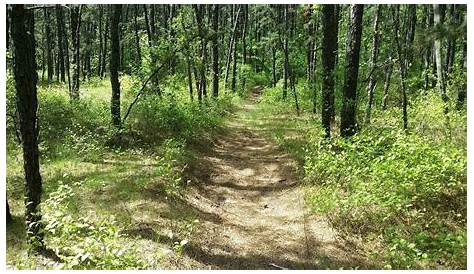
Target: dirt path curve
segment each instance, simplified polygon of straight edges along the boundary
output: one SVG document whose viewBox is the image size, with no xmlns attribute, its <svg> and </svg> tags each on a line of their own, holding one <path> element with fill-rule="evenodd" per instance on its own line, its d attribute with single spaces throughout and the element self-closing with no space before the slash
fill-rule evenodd
<svg viewBox="0 0 474 274">
<path fill-rule="evenodd" d="M 257 88 L 252 91 L 252 96 L 227 124 L 226 133 L 222 135 L 210 150 L 200 153 L 198 162 L 192 169 L 193 183 L 186 198 L 191 205 L 199 211 L 199 230 L 191 245 L 187 247 L 187 255 L 212 269 L 276 269 L 280 268 L 299 269 L 314 269 L 342 267 L 355 262 L 335 239 L 335 234 L 323 219 L 310 214 L 303 201 L 303 192 L 299 186 L 296 174 L 296 162 L 269 140 L 251 131 L 249 122 L 245 120 L 243 113 L 254 108 L 261 89 Z"/>
</svg>

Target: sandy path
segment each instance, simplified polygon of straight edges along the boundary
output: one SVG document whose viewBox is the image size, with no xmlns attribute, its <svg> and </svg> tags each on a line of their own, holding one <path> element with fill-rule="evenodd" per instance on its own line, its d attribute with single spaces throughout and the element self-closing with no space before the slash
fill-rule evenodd
<svg viewBox="0 0 474 274">
<path fill-rule="evenodd" d="M 193 183 L 185 200 L 199 211 L 200 225 L 195 238 L 186 249 L 186 254 L 209 268 L 218 269 L 276 269 L 280 268 L 299 269 L 313 269 L 346 267 L 354 264 L 354 260 L 335 238 L 335 234 L 323 218 L 310 214 L 303 201 L 303 192 L 299 186 L 296 174 L 296 162 L 269 140 L 251 131 L 250 125 L 243 117 L 243 112 L 252 110 L 259 95 L 260 89 L 255 89 L 251 97 L 239 112 L 228 123 L 226 133 L 222 135 L 210 150 L 201 153 L 199 160 L 192 169 Z"/>
</svg>

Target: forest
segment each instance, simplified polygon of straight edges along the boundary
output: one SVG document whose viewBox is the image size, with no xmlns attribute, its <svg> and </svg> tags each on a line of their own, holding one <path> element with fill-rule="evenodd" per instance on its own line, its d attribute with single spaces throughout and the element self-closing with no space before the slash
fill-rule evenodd
<svg viewBox="0 0 474 274">
<path fill-rule="evenodd" d="M 6 4 L 6 142 L 6 269 L 365 269 L 467 269 L 467 5 L 454 4 L 38 4 Z"/>
</svg>

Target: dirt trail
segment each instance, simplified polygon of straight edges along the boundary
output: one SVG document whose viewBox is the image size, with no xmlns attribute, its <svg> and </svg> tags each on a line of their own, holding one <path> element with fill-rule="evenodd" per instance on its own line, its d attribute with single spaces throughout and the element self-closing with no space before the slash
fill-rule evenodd
<svg viewBox="0 0 474 274">
<path fill-rule="evenodd" d="M 200 153 L 198 162 L 192 169 L 192 184 L 186 200 L 199 211 L 199 231 L 186 250 L 187 255 L 207 267 L 214 269 L 314 269 L 356 266 L 355 260 L 335 238 L 335 234 L 323 218 L 312 215 L 304 205 L 303 192 L 298 183 L 296 172 L 296 163 L 291 157 L 280 150 L 274 143 L 252 131 L 249 122 L 243 118 L 244 112 L 253 110 L 260 94 L 260 88 L 255 88 L 251 97 L 227 124 L 226 133 L 222 135 L 210 150 Z"/>
</svg>

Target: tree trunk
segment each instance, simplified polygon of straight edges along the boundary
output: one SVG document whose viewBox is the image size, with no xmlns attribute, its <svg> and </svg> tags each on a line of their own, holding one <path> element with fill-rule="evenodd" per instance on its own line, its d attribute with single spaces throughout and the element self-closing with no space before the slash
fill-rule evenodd
<svg viewBox="0 0 474 274">
<path fill-rule="evenodd" d="M 341 116 L 341 123 L 340 132 L 341 136 L 346 137 L 354 135 L 357 129 L 356 117 L 357 91 L 357 86 L 359 63 L 359 57 L 362 29 L 363 5 L 351 5 L 350 20 L 350 24 L 347 36 L 345 63 L 345 72 L 342 101 Z"/>
<path fill-rule="evenodd" d="M 204 32 L 203 27 L 203 5 L 193 5 L 194 10 L 195 12 L 198 30 L 198 31 L 200 38 L 201 62 L 199 68 L 199 75 L 200 81 L 198 93 L 198 99 L 201 103 L 202 97 L 206 91 L 206 61 L 206 41 Z"/>
<path fill-rule="evenodd" d="M 134 22 L 135 36 L 136 54 L 136 66 L 139 68 L 141 68 L 142 63 L 141 50 L 140 46 L 139 27 L 137 18 L 138 16 L 138 6 L 136 3 L 134 6 Z"/>
<path fill-rule="evenodd" d="M 401 43 L 399 37 L 399 5 L 395 5 L 394 23 L 395 31 L 395 42 L 397 51 L 399 68 L 400 70 L 400 84 L 402 96 L 402 109 L 403 127 L 404 131 L 408 129 L 407 104 L 406 87 L 405 78 L 406 80 L 406 68 L 405 66 L 406 62 L 406 58 L 403 54 Z"/>
<path fill-rule="evenodd" d="M 466 79 L 463 83 L 461 88 L 459 88 L 457 98 L 456 108 L 459 110 L 464 106 L 464 102 L 466 98 L 467 92 L 467 79 Z M 462 72 L 463 71 L 467 68 L 467 42 L 465 39 L 463 42 L 463 52 L 460 64 L 460 68 Z M 467 78 L 467 73 L 466 72 L 466 76 Z"/>
<path fill-rule="evenodd" d="M 273 45 L 271 49 L 272 51 L 272 86 L 275 87 L 276 87 L 277 82 L 276 69 L 276 47 L 274 46 Z"/>
<path fill-rule="evenodd" d="M 225 73 L 224 85 L 224 89 L 225 89 L 228 79 L 230 64 L 230 63 L 232 59 L 233 50 L 235 47 L 235 42 L 237 30 L 238 17 L 240 13 L 241 9 L 241 8 L 240 4 L 239 7 L 236 13 L 235 18 L 231 17 L 233 25 L 233 28 L 229 46 L 228 50 L 226 66 Z M 234 9 L 233 7 L 232 5 L 232 9 Z"/>
<path fill-rule="evenodd" d="M 65 81 L 65 63 L 64 58 L 65 54 L 63 37 L 64 33 L 64 21 L 62 13 L 62 8 L 60 5 L 56 5 L 55 10 L 56 14 L 57 30 L 58 52 L 58 61 L 59 69 L 60 81 L 64 83 Z"/>
<path fill-rule="evenodd" d="M 288 8 L 289 10 L 288 5 L 284 5 L 284 17 L 285 27 L 283 31 L 283 37 L 284 41 L 283 43 L 284 61 L 283 74 L 284 78 L 283 87 L 283 99 L 287 98 L 288 81 L 289 73 L 288 74 L 289 67 L 289 63 L 288 34 L 289 27 Z"/>
<path fill-rule="evenodd" d="M 219 12 L 219 6 L 218 4 L 214 4 L 212 23 L 213 28 L 212 45 L 212 51 L 213 59 L 212 57 L 213 67 L 213 84 L 212 93 L 213 97 L 218 97 L 219 79 L 219 64 L 218 43 L 218 34 Z"/>
<path fill-rule="evenodd" d="M 385 65 L 384 68 L 384 78 L 385 78 L 384 82 L 384 86 L 382 102 L 381 108 L 383 112 L 386 108 L 388 99 L 388 93 L 391 79 L 392 69 L 392 65 L 390 57 L 389 56 L 389 60 L 390 62 Z"/>
<path fill-rule="evenodd" d="M 53 81 L 54 71 L 53 56 L 52 49 L 52 39 L 51 30 L 50 23 L 51 25 L 50 18 L 49 9 L 44 8 L 46 9 L 43 9 L 44 13 L 44 23 L 46 47 L 47 72 L 47 77 L 48 83 L 52 82 Z"/>
<path fill-rule="evenodd" d="M 9 205 L 8 200 L 7 198 L 6 203 L 6 223 L 7 225 L 12 222 L 13 218 L 12 220 L 12 216 L 11 214 Z"/>
<path fill-rule="evenodd" d="M 39 130 L 37 122 L 37 109 L 38 105 L 36 84 L 37 80 L 35 49 L 34 26 L 34 20 L 33 11 L 26 10 L 24 5 L 13 5 L 12 16 L 12 34 L 14 49 L 14 73 L 16 93 L 16 105 L 19 116 L 19 120 L 22 144 L 25 176 L 25 218 L 26 222 L 27 238 L 31 248 L 36 251 L 42 250 L 44 248 L 42 227 L 39 206 L 41 201 L 42 183 L 39 167 L 39 160 L 38 137 Z"/>
<path fill-rule="evenodd" d="M 368 101 L 366 112 L 365 121 L 366 125 L 370 123 L 371 114 L 371 110 L 373 102 L 374 92 L 376 84 L 375 69 L 377 65 L 378 60 L 379 42 L 380 39 L 379 26 L 380 21 L 379 18 L 381 7 L 381 5 L 376 5 L 374 13 L 374 29 L 373 27 L 374 34 L 372 44 L 372 51 L 370 59 L 370 71 L 369 82 L 367 87 Z"/>
<path fill-rule="evenodd" d="M 108 48 L 108 41 L 109 25 L 110 17 L 111 13 L 110 6 L 107 6 L 107 15 L 105 19 L 104 36 L 103 49 L 103 53 L 101 69 L 101 73 L 100 77 L 103 78 L 105 74 L 106 69 Z"/>
<path fill-rule="evenodd" d="M 248 27 L 248 5 L 244 5 L 243 8 L 243 20 L 242 43 L 242 48 L 243 46 L 242 53 L 242 65 L 248 64 L 247 63 L 247 52 L 246 35 Z M 242 73 L 241 77 L 242 81 L 241 82 L 241 86 L 242 90 L 245 90 L 246 80 L 246 75 Z"/>
<path fill-rule="evenodd" d="M 445 103 L 445 112 L 447 112 L 447 101 L 448 99 L 446 93 L 444 74 L 442 61 L 441 36 L 439 32 L 442 24 L 439 4 L 433 4 L 434 14 L 434 21 L 437 32 L 434 43 L 434 48 L 436 61 L 437 81 L 437 87 L 440 94 L 442 98 Z"/>
<path fill-rule="evenodd" d="M 446 54 L 445 61 L 445 67 L 444 72 L 448 81 L 449 81 L 449 77 L 453 67 L 455 54 L 456 44 L 456 40 L 454 36 L 453 36 L 448 39 L 447 44 Z M 450 3 L 449 8 L 449 19 L 448 23 L 452 26 L 457 25 L 456 10 L 455 5 Z"/>
<path fill-rule="evenodd" d="M 144 4 L 144 9 L 145 21 L 147 34 L 149 47 L 153 46 L 152 45 L 152 42 L 153 40 L 151 31 L 148 16 L 147 6 L 148 5 Z"/>
<path fill-rule="evenodd" d="M 75 100 L 79 99 L 80 74 L 80 29 L 81 21 L 82 5 L 80 5 L 71 7 L 71 29 L 73 49 L 73 56 L 72 65 L 73 69 L 72 86 L 72 90 L 70 94 L 70 99 Z"/>
<path fill-rule="evenodd" d="M 99 28 L 99 50 L 97 72 L 97 74 L 100 78 L 101 74 L 102 63 L 103 53 L 103 24 L 104 10 L 103 5 L 101 5 L 99 4 Z"/>
<path fill-rule="evenodd" d="M 331 123 L 334 113 L 334 69 L 338 46 L 338 26 L 336 14 L 337 5 L 322 5 L 322 51 L 321 55 L 322 65 L 322 124 L 325 130 L 326 136 L 328 139 L 331 135 Z"/>
<path fill-rule="evenodd" d="M 110 27 L 111 44 L 110 67 L 110 78 L 112 89 L 111 106 L 112 122 L 115 127 L 120 127 L 121 123 L 120 110 L 120 85 L 118 77 L 118 73 L 120 56 L 119 26 L 122 9 L 122 4 L 117 4 L 113 6 L 113 13 L 111 18 Z"/>
</svg>

